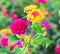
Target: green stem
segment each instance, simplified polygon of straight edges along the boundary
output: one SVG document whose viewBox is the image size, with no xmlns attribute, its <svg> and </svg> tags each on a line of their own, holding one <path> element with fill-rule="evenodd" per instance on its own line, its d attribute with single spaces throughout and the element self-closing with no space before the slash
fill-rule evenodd
<svg viewBox="0 0 60 54">
<path fill-rule="evenodd" d="M 24 51 L 23 54 L 25 54 L 30 45 L 31 40 L 32 36 L 32 33 L 34 32 L 31 31 L 30 39 L 28 44 L 26 46 L 23 51 Z"/>
</svg>

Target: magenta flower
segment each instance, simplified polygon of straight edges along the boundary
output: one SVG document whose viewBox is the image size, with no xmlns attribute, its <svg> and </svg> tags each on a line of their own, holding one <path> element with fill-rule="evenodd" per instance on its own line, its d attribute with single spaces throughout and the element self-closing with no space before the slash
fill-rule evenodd
<svg viewBox="0 0 60 54">
<path fill-rule="evenodd" d="M 0 41 L 0 46 L 1 44 L 1 39 Z"/>
<path fill-rule="evenodd" d="M 2 8 L 0 6 L 0 11 L 2 11 Z"/>
<path fill-rule="evenodd" d="M 48 30 L 52 29 L 51 28 L 51 27 L 47 22 L 43 22 L 40 24 Z"/>
<path fill-rule="evenodd" d="M 8 13 L 7 12 L 3 12 L 3 17 L 6 18 L 8 17 Z"/>
<path fill-rule="evenodd" d="M 8 37 L 3 37 L 1 41 L 1 46 L 4 47 L 8 46 Z"/>
<path fill-rule="evenodd" d="M 13 20 L 18 18 L 18 16 L 16 14 L 12 13 L 11 12 L 10 16 Z"/>
<path fill-rule="evenodd" d="M 42 4 L 47 4 L 47 0 L 37 0 L 37 3 Z"/>
<path fill-rule="evenodd" d="M 57 45 L 55 49 L 56 54 L 60 54 L 60 45 Z"/>
<path fill-rule="evenodd" d="M 20 48 L 23 48 L 23 42 L 22 41 L 18 41 L 14 44 L 10 45 L 10 51 L 12 51 L 16 45 L 17 46 Z"/>
<path fill-rule="evenodd" d="M 10 0 L 14 3 L 16 0 Z"/>
<path fill-rule="evenodd" d="M 14 44 L 20 48 L 23 48 L 23 43 L 20 41 L 18 41 Z"/>
<path fill-rule="evenodd" d="M 11 23 L 11 27 L 10 27 L 13 34 L 17 34 L 20 35 L 25 33 L 28 25 L 26 21 L 22 19 L 17 19 L 15 20 Z"/>
</svg>

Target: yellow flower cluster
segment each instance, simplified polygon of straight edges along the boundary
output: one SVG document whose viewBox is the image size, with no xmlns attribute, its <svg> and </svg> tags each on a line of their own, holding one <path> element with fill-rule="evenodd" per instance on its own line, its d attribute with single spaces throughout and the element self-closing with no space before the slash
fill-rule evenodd
<svg viewBox="0 0 60 54">
<path fill-rule="evenodd" d="M 37 22 L 40 23 L 44 16 L 43 12 L 41 11 L 39 10 L 41 9 L 35 9 L 31 11 L 27 14 L 27 16 L 31 21 L 33 23 Z"/>
<path fill-rule="evenodd" d="M 44 17 L 44 16 L 43 12 L 39 9 L 38 10 L 37 6 L 33 5 L 29 5 L 31 6 L 28 6 L 24 8 L 24 12 L 28 13 L 27 14 L 27 16 L 28 20 L 29 20 L 33 23 L 37 22 L 40 23 L 41 21 Z"/>
<path fill-rule="evenodd" d="M 5 35 L 10 34 L 11 36 L 12 33 L 10 29 L 2 29 L 1 31 L 0 29 L 0 33 Z"/>
<path fill-rule="evenodd" d="M 43 36 L 46 36 L 47 34 L 46 28 L 43 27 L 42 30 L 44 31 Z"/>
<path fill-rule="evenodd" d="M 24 36 L 24 41 L 26 42 L 30 42 L 28 41 L 33 42 L 33 41 L 32 37 L 30 41 L 30 36 Z"/>
<path fill-rule="evenodd" d="M 31 5 L 29 6 L 28 6 L 24 8 L 24 12 L 28 13 L 34 9 L 37 9 L 37 6 L 35 5 Z"/>
<path fill-rule="evenodd" d="M 26 35 L 20 35 L 22 36 L 17 35 L 18 38 L 23 38 L 25 42 L 30 42 L 28 41 L 33 42 L 33 38 L 32 37 L 30 41 L 30 36 Z"/>
</svg>

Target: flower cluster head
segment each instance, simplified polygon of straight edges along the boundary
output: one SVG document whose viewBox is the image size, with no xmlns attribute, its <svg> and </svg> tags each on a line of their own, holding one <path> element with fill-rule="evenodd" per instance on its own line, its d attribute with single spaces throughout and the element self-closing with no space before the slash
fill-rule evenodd
<svg viewBox="0 0 60 54">
<path fill-rule="evenodd" d="M 28 43 L 30 41 L 32 43 L 33 42 L 33 38 L 29 37 L 31 36 L 25 35 L 19 35 L 21 36 L 17 35 L 18 38 L 20 38 L 24 39 L 24 42 Z M 31 38 L 32 39 L 30 39 L 30 38 Z"/>
<path fill-rule="evenodd" d="M 10 51 L 12 51 L 16 45 L 17 46 L 19 47 L 17 48 L 23 48 L 23 42 L 22 41 L 18 41 L 14 43 L 11 43 L 10 46 Z"/>
<path fill-rule="evenodd" d="M 44 12 L 45 17 L 48 17 L 49 16 L 49 12 L 46 10 L 42 10 L 43 14 Z"/>
<path fill-rule="evenodd" d="M 37 9 L 37 6 L 35 5 L 31 5 L 29 6 L 28 6 L 24 8 L 24 12 L 28 13 L 34 9 Z"/>
<path fill-rule="evenodd" d="M 31 41 L 30 40 L 30 36 L 26 35 L 19 35 L 21 36 L 17 35 L 18 38 L 23 38 L 25 42 L 29 42 L 30 41 L 31 42 L 33 42 L 33 38 L 31 38 Z"/>
<path fill-rule="evenodd" d="M 25 33 L 28 25 L 26 21 L 22 19 L 17 19 L 15 20 L 11 23 L 11 27 L 10 27 L 13 34 L 17 34 L 20 35 Z"/>
<path fill-rule="evenodd" d="M 33 40 L 32 37 L 30 41 L 30 36 L 26 35 L 25 34 L 23 38 L 25 42 L 29 42 L 29 40 L 32 44 Z"/>
<path fill-rule="evenodd" d="M 27 19 L 28 17 L 31 21 L 33 23 L 38 22 L 39 24 L 44 17 L 44 15 L 42 11 L 39 10 L 41 9 L 34 9 L 27 14 Z"/>
<path fill-rule="evenodd" d="M 2 14 L 4 18 L 8 18 L 9 14 L 8 16 L 8 10 L 7 9 L 3 9 L 3 13 Z"/>
<path fill-rule="evenodd" d="M 43 21 L 41 24 L 42 26 L 46 28 L 46 30 L 50 30 L 51 28 L 51 27 L 47 22 Z"/>
<path fill-rule="evenodd" d="M 24 8 L 24 12 L 28 13 L 27 14 L 27 20 L 32 23 L 38 22 L 39 24 L 44 17 L 44 13 L 39 9 L 38 8 L 38 7 L 34 5 L 29 5 L 31 6 L 28 6 Z"/>
<path fill-rule="evenodd" d="M 5 35 L 10 34 L 11 36 L 12 33 L 10 29 L 6 28 L 5 29 L 1 29 L 0 32 L 0 34 L 4 34 Z"/>
<path fill-rule="evenodd" d="M 46 36 L 47 34 L 46 28 L 44 27 L 41 29 L 44 31 L 43 36 Z"/>
<path fill-rule="evenodd" d="M 8 18 L 8 13 L 7 12 L 3 12 L 3 16 L 4 18 Z"/>
<path fill-rule="evenodd" d="M 13 3 L 17 1 L 15 0 L 11 0 Z"/>
<path fill-rule="evenodd" d="M 47 0 L 33 0 L 33 2 L 35 2 L 39 4 L 47 4 Z"/>
<path fill-rule="evenodd" d="M 42 4 L 47 4 L 47 0 L 37 0 L 37 3 Z"/>
<path fill-rule="evenodd" d="M 55 50 L 56 54 L 60 54 L 60 45 L 57 45 L 55 48 Z"/>
<path fill-rule="evenodd" d="M 8 45 L 8 37 L 3 37 L 0 42 L 1 47 L 7 47 Z"/>
<path fill-rule="evenodd" d="M 2 11 L 2 7 L 0 7 L 0 11 Z"/>
<path fill-rule="evenodd" d="M 10 16 L 13 20 L 18 18 L 18 16 L 16 14 L 12 13 L 11 12 Z"/>
</svg>

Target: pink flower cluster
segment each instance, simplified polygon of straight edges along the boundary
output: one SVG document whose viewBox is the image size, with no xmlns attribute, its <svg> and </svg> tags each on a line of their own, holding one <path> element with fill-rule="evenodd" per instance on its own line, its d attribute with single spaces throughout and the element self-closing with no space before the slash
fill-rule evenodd
<svg viewBox="0 0 60 54">
<path fill-rule="evenodd" d="M 0 41 L 1 48 L 2 47 L 7 47 L 8 45 L 8 37 L 3 37 Z"/>
<path fill-rule="evenodd" d="M 17 19 L 15 20 L 11 23 L 11 27 L 10 27 L 13 34 L 17 34 L 20 35 L 25 33 L 28 25 L 26 21 L 22 19 Z"/>
<path fill-rule="evenodd" d="M 13 50 L 15 46 L 19 46 L 17 47 L 22 48 L 23 46 L 23 42 L 21 41 L 17 41 L 17 42 L 11 45 L 10 46 L 10 51 L 12 51 Z"/>
<path fill-rule="evenodd" d="M 16 14 L 12 13 L 11 12 L 10 16 L 13 20 L 18 18 L 18 16 Z"/>
<path fill-rule="evenodd" d="M 2 8 L 0 6 L 0 11 L 2 11 Z"/>
<path fill-rule="evenodd" d="M 8 18 L 8 13 L 7 12 L 3 12 L 3 16 L 4 18 Z"/>
<path fill-rule="evenodd" d="M 60 45 L 57 45 L 55 49 L 56 54 L 60 54 Z"/>
<path fill-rule="evenodd" d="M 47 4 L 47 0 L 37 0 L 37 3 L 42 4 Z"/>
<path fill-rule="evenodd" d="M 17 1 L 15 0 L 11 0 L 13 3 Z"/>
<path fill-rule="evenodd" d="M 48 30 L 52 29 L 51 28 L 51 26 L 46 22 L 44 21 L 40 24 Z"/>
<path fill-rule="evenodd" d="M 3 47 L 8 47 L 8 37 L 3 37 L 0 41 L 0 46 Z M 12 42 L 13 45 L 10 45 L 10 51 L 12 51 L 16 45 L 17 46 L 19 47 L 17 48 L 22 48 L 23 46 L 23 42 L 18 40 L 18 41 L 13 44 Z"/>
<path fill-rule="evenodd" d="M 39 4 L 47 4 L 47 0 L 33 0 L 33 2 L 35 2 Z"/>
</svg>

